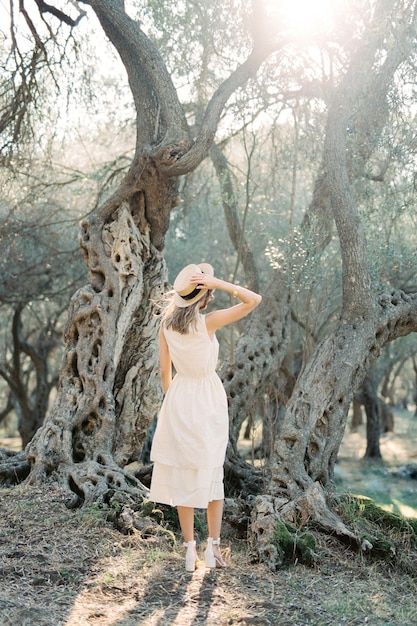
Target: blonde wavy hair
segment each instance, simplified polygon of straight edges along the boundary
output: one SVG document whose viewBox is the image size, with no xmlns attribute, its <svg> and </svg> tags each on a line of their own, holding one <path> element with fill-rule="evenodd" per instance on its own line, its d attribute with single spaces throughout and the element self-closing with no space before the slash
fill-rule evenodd
<svg viewBox="0 0 417 626">
<path fill-rule="evenodd" d="M 197 315 L 200 309 L 204 309 L 213 297 L 213 290 L 208 290 L 202 298 L 188 307 L 181 308 L 176 306 L 174 299 L 175 292 L 171 291 L 166 294 L 161 315 L 161 323 L 165 328 L 169 329 L 169 328 L 182 334 L 187 334 L 192 328 L 195 329 L 197 321 Z"/>
</svg>

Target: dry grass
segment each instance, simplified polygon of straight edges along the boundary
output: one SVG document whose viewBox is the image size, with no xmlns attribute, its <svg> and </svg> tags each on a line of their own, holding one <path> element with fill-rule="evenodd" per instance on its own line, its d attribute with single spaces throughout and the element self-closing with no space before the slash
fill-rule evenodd
<svg viewBox="0 0 417 626">
<path fill-rule="evenodd" d="M 143 538 L 138 534 L 125 536 L 113 529 L 99 510 L 70 511 L 65 508 L 61 492 L 49 488 L 45 491 L 19 487 L 0 491 L 1 520 L 0 525 L 0 623 L 4 626 L 94 626 L 241 625 L 319 626 L 357 625 L 361 624 L 410 626 L 417 624 L 417 612 L 415 608 L 416 581 L 379 563 L 365 563 L 360 556 L 345 550 L 331 537 L 319 536 L 320 563 L 312 569 L 296 566 L 274 572 L 249 560 L 246 542 L 235 538 L 232 529 L 225 527 L 225 544 L 230 550 L 227 570 L 212 572 L 200 566 L 194 574 L 186 574 L 183 568 L 182 548 L 166 535 Z"/>
<path fill-rule="evenodd" d="M 245 538 L 237 537 L 234 529 L 225 524 L 223 536 L 229 566 L 226 570 L 211 572 L 200 566 L 193 575 L 185 574 L 180 540 L 166 534 L 143 537 L 138 533 L 126 537 L 114 529 L 100 509 L 70 511 L 64 507 L 62 493 L 51 487 L 42 490 L 20 486 L 0 491 L 0 626 L 224 626 L 310 626 L 415 626 L 417 619 L 416 601 L 417 581 L 397 568 L 389 568 L 386 563 L 365 561 L 363 557 L 344 548 L 332 537 L 317 534 L 320 559 L 314 569 L 296 565 L 273 573 L 262 565 L 251 561 Z M 384 466 L 372 469 L 361 464 L 360 457 L 363 434 L 347 433 L 341 452 L 340 466 L 344 476 L 343 480 L 352 479 L 360 491 L 359 478 L 366 487 L 366 477 L 374 480 L 374 472 L 388 472 L 383 478 L 386 490 L 397 491 L 398 485 L 389 473 L 390 465 L 413 461 L 415 436 L 408 421 L 397 422 L 396 434 L 382 440 L 387 460 Z M 416 562 L 417 549 L 404 544 L 409 560 Z M 413 483 L 409 481 L 407 488 L 416 490 Z"/>
</svg>

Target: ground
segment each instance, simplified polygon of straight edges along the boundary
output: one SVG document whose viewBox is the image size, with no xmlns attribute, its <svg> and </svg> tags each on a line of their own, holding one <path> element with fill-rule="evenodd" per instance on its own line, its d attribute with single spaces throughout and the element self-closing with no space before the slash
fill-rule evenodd
<svg viewBox="0 0 417 626">
<path fill-rule="evenodd" d="M 417 578 L 379 561 L 370 561 L 342 546 L 334 538 L 317 533 L 319 562 L 312 568 L 294 565 L 273 572 L 254 560 L 245 538 L 238 537 L 234 529 L 225 524 L 222 541 L 228 566 L 225 570 L 209 571 L 201 564 L 192 575 L 184 572 L 183 551 L 179 537 L 170 532 L 148 532 L 123 535 L 107 522 L 101 509 L 67 510 L 62 492 L 50 487 L 33 489 L 23 485 L 0 491 L 0 626 L 224 626 L 229 625 L 278 626 L 353 626 L 364 624 L 375 626 L 415 626 L 417 622 Z M 404 412 L 397 421 L 395 433 L 382 438 L 383 464 L 366 464 L 360 459 L 364 438 L 363 428 L 356 433 L 347 432 L 340 454 L 337 473 L 339 490 L 365 491 L 370 487 L 386 508 L 417 517 L 417 481 L 395 476 L 391 469 L 416 461 L 416 443 L 417 421 Z M 417 549 L 410 547 L 410 559 L 416 561 Z"/>
</svg>

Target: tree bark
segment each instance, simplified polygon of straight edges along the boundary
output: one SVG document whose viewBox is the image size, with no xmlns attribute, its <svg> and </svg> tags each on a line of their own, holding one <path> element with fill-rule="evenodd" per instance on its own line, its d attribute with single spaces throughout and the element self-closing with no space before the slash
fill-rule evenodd
<svg viewBox="0 0 417 626">
<path fill-rule="evenodd" d="M 365 457 L 379 459 L 383 457 L 380 450 L 381 418 L 380 405 L 374 386 L 369 378 L 365 378 L 362 384 L 361 391 L 361 399 L 365 409 L 366 417 L 366 428 L 367 444 L 365 453 Z"/>
<path fill-rule="evenodd" d="M 32 466 L 30 481 L 41 481 L 53 471 L 63 485 L 75 493 L 79 504 L 104 495 L 110 487 L 145 493 L 139 482 L 125 473 L 121 468 L 140 452 L 142 442 L 134 435 L 144 433 L 159 399 L 156 382 L 157 360 L 154 342 L 158 319 L 148 304 L 158 297 L 163 287 L 163 261 L 159 253 L 151 244 L 149 234 L 142 235 L 138 227 L 141 215 L 132 211 L 128 203 L 123 203 L 115 213 L 113 221 L 103 225 L 102 229 L 93 228 L 90 221 L 82 224 L 82 246 L 90 272 L 90 284 L 77 292 L 72 299 L 65 336 L 66 348 L 61 370 L 58 398 L 50 417 L 34 438 L 27 451 L 27 456 Z M 131 400 L 139 390 L 144 400 L 137 410 Z M 133 346 L 130 342 L 140 327 L 140 342 Z M 124 378 L 120 378 L 120 367 L 126 367 Z"/>
<path fill-rule="evenodd" d="M 287 318 L 290 314 L 290 293 L 285 283 L 285 277 L 281 272 L 277 272 L 265 288 L 262 303 L 248 319 L 245 327 L 245 331 L 240 337 L 234 353 L 234 362 L 227 364 L 219 371 L 229 399 L 230 429 L 230 439 L 236 445 L 242 424 L 258 402 L 257 398 L 263 388 L 267 389 L 271 378 L 278 379 L 279 371 L 281 364 L 284 360 L 287 348 L 288 337 L 287 332 L 288 327 Z M 255 388 L 257 392 L 256 398 L 254 394 Z"/>
<path fill-rule="evenodd" d="M 363 404 L 366 415 L 366 430 L 367 444 L 365 454 L 365 458 L 382 458 L 380 447 L 380 437 L 381 433 L 392 432 L 394 424 L 393 415 L 386 403 L 378 396 L 377 389 L 377 382 L 373 379 L 371 371 L 368 372 L 360 388 L 357 393 L 358 400 Z"/>
</svg>

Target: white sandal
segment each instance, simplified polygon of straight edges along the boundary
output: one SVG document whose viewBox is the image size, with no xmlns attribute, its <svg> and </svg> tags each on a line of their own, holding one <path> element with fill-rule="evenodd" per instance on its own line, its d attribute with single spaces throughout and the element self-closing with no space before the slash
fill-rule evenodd
<svg viewBox="0 0 417 626">
<path fill-rule="evenodd" d="M 190 541 L 188 542 L 184 542 L 183 545 L 187 550 L 185 556 L 185 568 L 187 572 L 194 572 L 196 568 L 196 555 L 195 551 L 196 541 Z"/>
<path fill-rule="evenodd" d="M 207 543 L 207 547 L 204 553 L 205 563 L 206 567 L 211 569 L 220 568 L 224 568 L 227 566 L 220 555 L 219 557 L 214 554 L 213 547 L 214 545 L 220 546 L 220 538 L 215 540 L 212 538 L 208 538 Z"/>
</svg>

